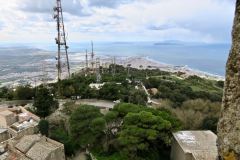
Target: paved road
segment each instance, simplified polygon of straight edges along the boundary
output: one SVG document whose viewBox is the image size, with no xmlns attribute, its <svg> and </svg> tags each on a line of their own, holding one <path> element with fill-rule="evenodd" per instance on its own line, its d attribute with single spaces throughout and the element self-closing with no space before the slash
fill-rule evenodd
<svg viewBox="0 0 240 160">
<path fill-rule="evenodd" d="M 86 158 L 85 152 L 79 152 L 79 154 L 78 152 L 72 160 L 87 160 L 87 156 Z"/>
<path fill-rule="evenodd" d="M 114 102 L 105 100 L 90 99 L 80 99 L 82 100 L 78 100 L 77 99 L 76 104 L 82 104 L 93 105 L 100 108 L 113 108 L 115 104 Z"/>
<path fill-rule="evenodd" d="M 141 81 L 141 85 L 145 92 L 147 96 L 147 100 L 149 101 L 147 101 L 149 104 L 153 104 L 158 105 L 159 103 L 152 100 L 151 97 L 143 83 Z"/>
<path fill-rule="evenodd" d="M 81 99 L 79 100 L 75 100 L 77 101 L 73 100 L 77 103 L 75 104 L 82 104 L 91 105 L 104 109 L 108 109 L 113 108 L 116 104 L 114 102 L 106 100 L 90 99 Z M 58 101 L 60 102 L 58 103 L 63 104 L 67 102 L 72 101 L 69 99 L 63 99 Z"/>
<path fill-rule="evenodd" d="M 2 101 L 0 102 L 0 106 L 4 107 L 13 106 L 25 104 L 28 104 L 33 103 L 33 100 L 15 100 L 11 101 Z"/>
</svg>

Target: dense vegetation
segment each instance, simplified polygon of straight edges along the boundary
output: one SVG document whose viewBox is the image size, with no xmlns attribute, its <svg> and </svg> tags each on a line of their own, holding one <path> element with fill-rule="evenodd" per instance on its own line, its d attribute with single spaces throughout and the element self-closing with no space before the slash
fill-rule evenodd
<svg viewBox="0 0 240 160">
<path fill-rule="evenodd" d="M 39 130 L 42 135 L 48 136 L 49 126 L 49 122 L 46 120 L 42 120 L 44 119 L 40 120 L 39 125 L 38 123 L 39 127 Z"/>
<path fill-rule="evenodd" d="M 90 87 L 89 85 L 96 82 L 96 78 L 95 75 L 91 75 L 85 76 L 85 74 L 77 74 L 73 75 L 71 79 L 63 80 L 61 82 L 61 90 L 63 98 L 69 98 L 73 96 L 79 96 L 84 99 L 85 98 L 95 98 L 109 100 L 120 100 L 123 102 L 135 103 L 144 105 L 147 100 L 146 96 L 142 90 L 135 89 L 135 86 L 139 85 L 139 81 L 143 82 L 147 89 L 155 88 L 158 89 L 158 93 L 151 96 L 154 98 L 159 99 L 167 99 L 174 103 L 173 108 L 180 107 L 184 101 L 190 100 L 199 99 L 209 100 L 213 102 L 220 102 L 222 98 L 223 86 L 224 85 L 223 81 L 218 81 L 203 79 L 197 76 L 193 76 L 186 78 L 180 78 L 178 74 L 170 74 L 170 73 L 158 70 L 139 70 L 132 68 L 130 69 L 130 73 L 129 75 L 127 69 L 121 66 L 116 66 L 116 73 L 114 77 L 111 73 L 111 65 L 109 69 L 103 69 L 102 78 L 102 82 L 105 82 L 105 85 L 99 90 Z M 4 98 L 9 100 L 16 99 L 24 100 L 31 99 L 37 95 L 35 95 L 36 89 L 32 88 L 28 85 L 24 86 L 19 86 L 16 90 L 7 88 L 0 88 L 0 98 Z M 54 95 L 57 95 L 58 89 L 57 83 L 53 84 L 50 84 L 49 87 Z M 142 99 L 144 101 L 139 101 Z"/>
<path fill-rule="evenodd" d="M 159 92 L 155 95 L 153 97 L 155 98 L 168 99 L 174 103 L 173 107 L 180 107 L 184 101 L 186 101 L 192 99 L 198 99 L 200 98 L 205 100 L 209 100 L 213 102 L 221 102 L 222 98 L 223 90 L 222 85 L 219 85 L 220 82 L 209 80 L 203 79 L 199 77 L 195 76 L 192 76 L 185 79 L 179 79 L 173 76 L 165 76 L 161 77 L 154 77 L 144 80 L 144 82 L 147 88 L 157 88 Z"/>
<path fill-rule="evenodd" d="M 145 155 L 147 154 L 149 160 L 165 158 L 166 160 L 169 155 L 169 148 L 173 132 L 181 129 L 181 122 L 177 119 L 169 112 L 165 110 L 158 110 L 138 105 L 124 103 L 116 105 L 114 108 L 105 115 L 102 114 L 99 109 L 93 106 L 84 105 L 80 106 L 69 103 L 69 104 L 64 107 L 71 107 L 67 113 L 70 117 L 69 122 L 64 122 L 69 124 L 69 130 L 66 124 L 61 127 L 53 127 L 50 132 L 51 137 L 65 144 L 67 153 L 70 154 L 74 153 L 74 150 L 82 148 L 82 149 L 87 148 L 94 153 L 95 156 L 99 159 L 138 159 L 136 160 L 146 159 Z M 69 147 L 69 144 L 74 145 Z M 70 152 L 69 149 L 73 149 Z"/>
<path fill-rule="evenodd" d="M 172 101 L 167 100 L 163 100 L 162 103 L 156 108 L 165 108 L 169 110 L 174 114 L 176 115 L 176 117 L 180 119 L 182 123 L 185 130 L 211 130 L 216 133 L 218 118 L 220 114 L 221 104 L 221 102 L 212 102 L 208 100 L 198 99 L 194 99 L 196 100 L 188 100 L 182 103 L 181 107 L 176 108 L 172 107 L 173 105 Z"/>
<path fill-rule="evenodd" d="M 106 82 L 100 89 L 92 88 L 89 85 L 96 82 L 96 77 L 92 73 L 86 76 L 81 73 L 73 75 L 71 79 L 62 80 L 60 83 L 62 96 L 58 97 L 58 84 L 56 83 L 45 86 L 39 86 L 33 89 L 30 85 L 16 87 L 16 89 L 6 88 L 0 88 L 0 99 L 13 100 L 27 100 L 34 99 L 34 106 L 33 111 L 42 118 L 46 118 L 58 108 L 57 98 L 67 99 L 78 96 L 84 99 L 101 99 L 113 101 L 118 100 L 122 102 L 104 115 L 95 106 L 81 105 L 83 106 L 75 105 L 74 101 L 65 104 L 62 112 L 66 116 L 59 123 L 52 123 L 42 119 L 39 125 L 41 133 L 61 142 L 65 145 L 65 150 L 67 155 L 73 155 L 78 149 L 88 149 L 100 160 L 105 160 L 146 159 L 152 160 L 169 158 L 169 147 L 171 140 L 172 132 L 182 129 L 192 130 L 207 129 L 216 132 L 216 126 L 220 112 L 224 82 L 204 79 L 196 76 L 184 77 L 179 73 L 174 74 L 157 70 L 140 70 L 131 68 L 130 71 L 121 66 L 116 66 L 116 72 L 114 77 L 111 72 L 113 65 L 108 69 L 101 69 L 102 73 L 102 82 Z M 141 85 L 141 81 L 149 91 L 151 98 L 160 104 L 152 104 L 152 108 L 147 107 L 147 97 Z"/>
<path fill-rule="evenodd" d="M 93 98 L 109 100 L 113 101 L 114 100 L 120 100 L 123 102 L 135 103 L 145 105 L 147 100 L 147 96 L 146 96 L 144 91 L 135 89 L 135 83 L 129 83 L 126 79 L 113 78 L 109 78 L 111 74 L 103 74 L 103 79 L 105 79 L 105 85 L 98 90 L 89 86 L 91 83 L 95 82 L 95 76 L 91 75 L 88 76 L 78 75 L 73 76 L 71 80 L 64 80 L 60 83 L 64 91 L 63 96 L 67 98 L 71 98 L 73 96 L 81 96 L 81 98 L 86 99 Z M 56 90 L 56 85 L 57 84 L 53 85 L 54 90 Z"/>
<path fill-rule="evenodd" d="M 32 100 L 34 98 L 35 94 L 35 90 L 29 85 L 24 85 L 26 86 L 18 86 L 16 89 L 4 87 L 2 88 L 0 88 L 0 98 L 2 98 L 8 100 Z"/>
<path fill-rule="evenodd" d="M 100 112 L 99 108 L 97 108 L 93 106 L 84 105 L 82 106 L 77 108 L 71 115 L 69 123 L 70 123 L 70 131 L 72 136 L 75 140 L 77 144 L 81 147 L 85 148 L 89 147 L 96 142 L 97 139 L 101 137 L 104 133 L 103 132 L 105 128 L 105 121 L 102 114 Z"/>
<path fill-rule="evenodd" d="M 51 93 L 48 88 L 43 87 L 45 86 L 39 86 L 37 90 L 36 96 L 34 99 L 33 107 L 34 105 L 33 112 L 35 113 L 42 118 L 44 118 L 48 116 L 55 111 L 58 107 L 58 101 L 54 99 L 53 95 Z"/>
</svg>

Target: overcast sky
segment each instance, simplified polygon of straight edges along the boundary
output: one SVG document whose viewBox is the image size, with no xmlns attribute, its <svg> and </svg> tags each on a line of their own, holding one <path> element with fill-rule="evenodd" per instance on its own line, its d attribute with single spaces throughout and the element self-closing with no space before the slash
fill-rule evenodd
<svg viewBox="0 0 240 160">
<path fill-rule="evenodd" d="M 202 42 L 215 43 L 222 42 L 230 43 L 231 37 L 231 31 L 233 20 L 235 5 L 235 0 L 63 0 L 63 6 L 66 29 L 69 41 L 76 42 L 87 41 L 91 40 L 98 41 L 153 41 L 176 40 L 195 42 Z M 55 4 L 55 0 L 0 0 L 0 42 L 52 42 L 56 34 L 56 23 L 52 18 L 52 9 Z"/>
</svg>

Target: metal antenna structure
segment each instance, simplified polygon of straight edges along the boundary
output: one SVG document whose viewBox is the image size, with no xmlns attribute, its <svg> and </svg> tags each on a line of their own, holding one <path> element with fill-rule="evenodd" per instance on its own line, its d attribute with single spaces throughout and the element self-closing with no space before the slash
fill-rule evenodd
<svg viewBox="0 0 240 160">
<path fill-rule="evenodd" d="M 116 57 L 114 55 L 113 62 L 113 76 L 115 76 L 116 72 Z"/>
<path fill-rule="evenodd" d="M 97 81 L 96 79 L 97 83 L 99 83 L 101 82 L 101 78 L 100 67 L 100 58 L 97 58 L 96 61 L 96 77 Z"/>
<path fill-rule="evenodd" d="M 127 67 L 127 77 L 130 77 L 130 70 L 131 64 L 128 64 Z"/>
<path fill-rule="evenodd" d="M 86 49 L 86 53 L 85 57 L 86 61 L 85 64 L 86 62 L 85 66 L 86 64 L 85 68 L 87 70 L 85 70 L 87 75 L 88 71 L 88 51 Z"/>
<path fill-rule="evenodd" d="M 94 73 L 94 52 L 93 45 L 93 41 L 91 41 L 92 50 L 91 55 L 91 60 L 92 70 Z"/>
<path fill-rule="evenodd" d="M 56 59 L 58 62 L 57 61 L 58 77 L 58 81 L 61 81 L 63 72 L 67 72 L 67 76 L 70 77 L 70 68 L 68 54 L 68 48 L 66 40 L 66 34 L 64 24 L 63 13 L 61 0 L 56 0 L 56 6 L 53 8 L 54 12 L 54 19 L 56 20 L 57 24 L 57 31 L 58 33 L 56 38 L 55 38 L 57 46 L 58 46 L 58 53 Z"/>
</svg>

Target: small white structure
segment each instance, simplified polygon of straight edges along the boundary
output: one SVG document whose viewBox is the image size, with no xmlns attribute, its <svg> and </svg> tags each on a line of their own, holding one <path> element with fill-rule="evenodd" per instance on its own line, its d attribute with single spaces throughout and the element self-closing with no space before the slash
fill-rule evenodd
<svg viewBox="0 0 240 160">
<path fill-rule="evenodd" d="M 90 88 L 99 90 L 100 89 L 106 84 L 104 83 L 91 83 L 89 86 Z"/>
<path fill-rule="evenodd" d="M 181 132 L 173 133 L 174 138 L 172 144 L 171 156 L 171 160 L 217 160 L 218 156 L 217 147 L 216 143 L 217 137 L 213 132 L 209 131 L 179 131 Z"/>
</svg>

